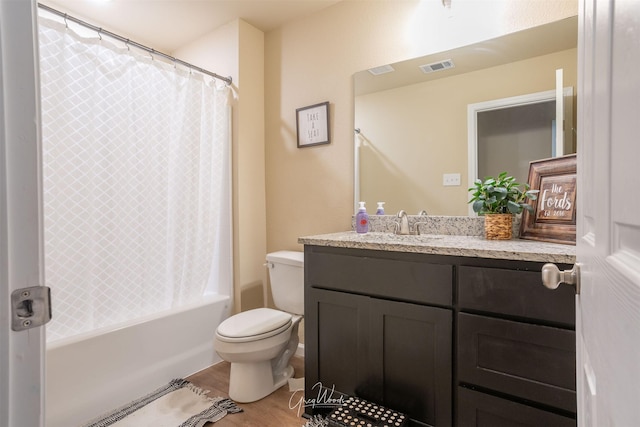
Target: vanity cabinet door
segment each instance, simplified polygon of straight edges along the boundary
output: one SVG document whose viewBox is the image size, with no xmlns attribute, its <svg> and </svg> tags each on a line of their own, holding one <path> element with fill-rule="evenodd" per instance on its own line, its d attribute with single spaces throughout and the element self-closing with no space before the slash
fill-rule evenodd
<svg viewBox="0 0 640 427">
<path fill-rule="evenodd" d="M 544 287 L 541 282 L 540 267 L 527 271 L 522 271 L 499 268 L 490 268 L 470 266 L 459 266 L 458 271 L 458 303 L 461 310 L 481 312 L 491 315 L 495 314 L 534 323 L 545 323 L 558 325 L 566 328 L 573 329 L 575 325 L 575 289 L 568 285 L 561 285 L 557 290 L 551 290 Z M 562 269 L 570 269 L 572 266 L 558 265 Z"/>
<path fill-rule="evenodd" d="M 452 310 L 415 304 L 384 300 L 365 296 L 307 287 L 305 302 L 305 400 L 316 399 L 316 407 L 306 407 L 306 411 L 310 416 L 321 411 L 329 399 L 338 399 L 341 393 L 360 397 L 407 414 L 413 420 L 411 426 L 451 426 L 452 388 Z"/>
<path fill-rule="evenodd" d="M 412 425 L 451 426 L 452 409 L 452 310 L 414 304 L 371 298 L 370 307 L 371 328 L 370 349 L 370 363 L 375 390 L 382 394 L 372 396 L 371 400 L 376 400 L 386 406 L 407 414 L 411 419 L 420 423 Z"/>
<path fill-rule="evenodd" d="M 457 426 L 463 427 L 576 427 L 576 419 L 542 410 L 516 402 L 465 388 L 459 386 L 457 395 L 458 415 Z"/>
<path fill-rule="evenodd" d="M 309 287 L 334 290 L 402 301 L 452 307 L 453 293 L 453 265 L 433 263 L 411 257 L 402 257 L 397 254 L 373 251 L 361 252 L 357 255 L 350 255 L 343 253 L 334 253 L 332 248 L 315 248 L 305 250 L 305 276 Z"/>
<path fill-rule="evenodd" d="M 551 327 L 469 314 L 460 313 L 458 317 L 458 378 L 460 382 L 483 387 L 523 399 L 575 413 L 576 412 L 575 335 L 574 331 Z"/>
<path fill-rule="evenodd" d="M 368 297 L 307 287 L 305 298 L 305 400 L 317 399 L 316 408 L 309 406 L 305 409 L 306 413 L 313 414 L 315 409 L 329 409 L 326 404 L 329 399 L 339 399 L 339 393 L 332 394 L 332 390 L 349 395 L 357 395 L 357 388 L 366 382 L 369 375 L 368 361 L 369 305 Z"/>
</svg>

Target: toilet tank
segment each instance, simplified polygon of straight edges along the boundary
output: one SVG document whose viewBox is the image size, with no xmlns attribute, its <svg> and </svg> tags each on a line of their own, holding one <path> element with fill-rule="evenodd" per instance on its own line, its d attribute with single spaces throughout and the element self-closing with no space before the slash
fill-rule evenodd
<svg viewBox="0 0 640 427">
<path fill-rule="evenodd" d="M 266 258 L 270 279 L 272 296 L 276 307 L 289 313 L 302 315 L 304 304 L 304 253 L 295 251 L 280 251 L 267 254 Z"/>
</svg>

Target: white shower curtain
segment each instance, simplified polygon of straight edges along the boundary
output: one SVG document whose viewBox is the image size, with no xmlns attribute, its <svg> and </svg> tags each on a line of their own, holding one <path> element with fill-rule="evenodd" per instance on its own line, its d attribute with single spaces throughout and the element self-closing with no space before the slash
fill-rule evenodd
<svg viewBox="0 0 640 427">
<path fill-rule="evenodd" d="M 53 318 L 47 329 L 48 342 L 115 325 L 161 311 L 199 301 L 207 293 L 217 293 L 219 283 L 227 293 L 231 275 L 230 188 L 230 123 L 229 90 L 202 76 L 98 38 L 83 39 L 61 23 L 41 18 L 39 27 L 43 140 L 43 176 L 45 267 L 46 284 L 52 288 Z"/>
</svg>

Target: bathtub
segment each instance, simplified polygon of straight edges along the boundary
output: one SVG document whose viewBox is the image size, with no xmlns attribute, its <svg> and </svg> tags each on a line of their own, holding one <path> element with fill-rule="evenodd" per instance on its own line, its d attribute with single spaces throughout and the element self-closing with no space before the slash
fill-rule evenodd
<svg viewBox="0 0 640 427">
<path fill-rule="evenodd" d="M 215 331 L 219 323 L 229 316 L 231 308 L 230 297 L 213 294 L 197 304 L 143 318 L 129 324 L 55 342 L 46 347 L 46 427 L 74 427 L 150 392 L 174 378 L 183 378 L 221 360 L 214 350 L 213 345 Z"/>
</svg>

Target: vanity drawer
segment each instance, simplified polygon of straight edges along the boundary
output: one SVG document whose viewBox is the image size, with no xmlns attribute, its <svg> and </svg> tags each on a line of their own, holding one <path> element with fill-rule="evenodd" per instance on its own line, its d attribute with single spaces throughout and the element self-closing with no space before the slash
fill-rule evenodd
<svg viewBox="0 0 640 427">
<path fill-rule="evenodd" d="M 458 353 L 457 368 L 459 382 L 475 385 L 576 413 L 575 374 L 575 333 L 570 330 L 461 313 L 458 316 L 458 335 L 457 339 Z"/>
<path fill-rule="evenodd" d="M 459 305 L 461 310 L 467 309 L 551 322 L 574 327 L 575 323 L 575 289 L 567 285 L 561 285 L 557 290 L 548 290 L 542 284 L 540 271 L 524 271 L 466 266 L 460 266 L 458 276 Z"/>
<path fill-rule="evenodd" d="M 466 388 L 458 387 L 458 409 L 457 426 L 462 427 L 538 427 L 542 426 L 551 427 L 573 427 L 577 426 L 576 419 L 563 416 L 518 403 Z"/>
<path fill-rule="evenodd" d="M 452 306 L 453 282 L 453 266 L 446 264 L 433 264 L 425 262 L 394 258 L 361 256 L 354 256 L 316 251 L 305 249 L 305 283 L 316 288 L 344 291 L 378 297 L 387 297 L 391 299 L 444 306 Z"/>
</svg>

